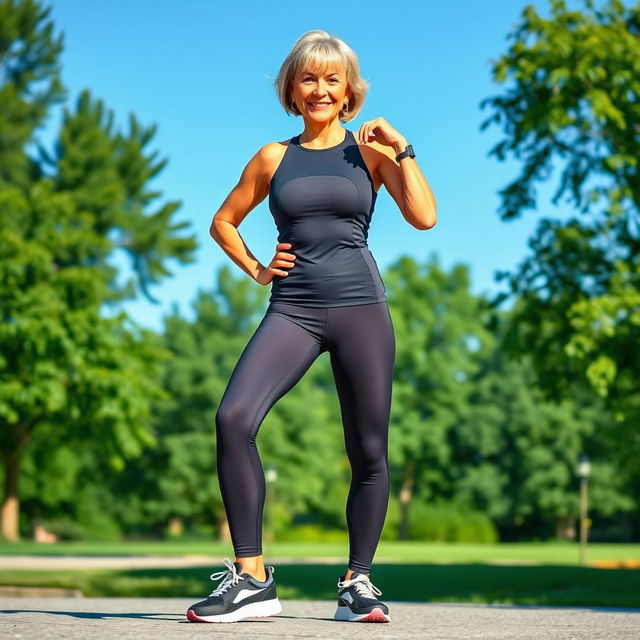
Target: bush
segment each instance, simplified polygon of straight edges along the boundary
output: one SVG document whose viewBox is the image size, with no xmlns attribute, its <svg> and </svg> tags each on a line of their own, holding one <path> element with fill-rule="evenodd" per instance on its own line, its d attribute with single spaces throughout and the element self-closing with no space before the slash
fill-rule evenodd
<svg viewBox="0 0 640 640">
<path fill-rule="evenodd" d="M 47 531 L 56 535 L 60 541 L 77 541 L 85 538 L 85 530 L 80 524 L 68 518 L 63 518 L 59 519 L 51 520 L 42 523 L 44 527 Z"/>
<path fill-rule="evenodd" d="M 453 503 L 445 503 L 427 504 L 415 500 L 410 503 L 408 512 L 409 524 L 409 539 L 416 540 L 439 542 L 494 543 L 499 539 L 496 527 L 487 515 L 464 505 Z"/>
<path fill-rule="evenodd" d="M 329 542 L 337 542 L 344 543 L 348 538 L 348 532 L 338 529 L 328 529 L 316 524 L 304 524 L 302 525 L 296 525 L 280 532 L 277 536 L 278 542 L 316 542 L 320 543 Z"/>
</svg>

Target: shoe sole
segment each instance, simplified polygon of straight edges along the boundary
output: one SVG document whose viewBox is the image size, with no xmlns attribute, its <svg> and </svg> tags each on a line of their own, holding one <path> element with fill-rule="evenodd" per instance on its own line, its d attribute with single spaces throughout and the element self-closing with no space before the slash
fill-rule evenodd
<svg viewBox="0 0 640 640">
<path fill-rule="evenodd" d="M 375 607 L 370 613 L 359 614 L 352 612 L 348 607 L 338 606 L 334 615 L 334 620 L 353 622 L 390 622 L 391 620 L 390 616 L 384 613 L 381 608 Z"/>
<path fill-rule="evenodd" d="M 191 622 L 206 622 L 210 623 L 223 622 L 235 622 L 245 618 L 274 616 L 282 613 L 282 605 L 278 598 L 270 600 L 252 603 L 228 613 L 209 616 L 198 616 L 191 608 L 187 612 L 187 619 Z"/>
</svg>

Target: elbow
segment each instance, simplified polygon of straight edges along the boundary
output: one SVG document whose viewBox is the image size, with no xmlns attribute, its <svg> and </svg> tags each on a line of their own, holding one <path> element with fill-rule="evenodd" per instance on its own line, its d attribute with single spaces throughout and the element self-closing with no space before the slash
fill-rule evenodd
<svg viewBox="0 0 640 640">
<path fill-rule="evenodd" d="M 217 220 L 215 216 L 214 216 L 209 229 L 209 233 L 213 240 L 218 242 L 220 237 L 219 232 L 219 228 L 220 220 Z"/>
<path fill-rule="evenodd" d="M 408 222 L 418 230 L 428 230 L 434 227 L 437 221 L 437 212 L 436 207 L 428 205 L 424 208 L 417 212 L 409 210 L 404 210 L 403 215 Z"/>
<path fill-rule="evenodd" d="M 428 215 L 424 217 L 424 224 L 421 230 L 428 230 L 432 228 L 436 225 L 437 221 L 437 211 L 435 205 L 430 211 Z"/>
<path fill-rule="evenodd" d="M 434 211 L 432 215 L 424 218 L 417 224 L 416 223 L 415 227 L 420 230 L 427 230 L 431 229 L 436 225 L 437 221 L 437 217 L 435 211 Z"/>
<path fill-rule="evenodd" d="M 209 233 L 213 240 L 219 244 L 222 244 L 224 241 L 223 229 L 229 225 L 237 230 L 237 225 L 230 221 L 222 218 L 217 218 L 217 216 L 214 216 L 209 229 Z"/>
</svg>

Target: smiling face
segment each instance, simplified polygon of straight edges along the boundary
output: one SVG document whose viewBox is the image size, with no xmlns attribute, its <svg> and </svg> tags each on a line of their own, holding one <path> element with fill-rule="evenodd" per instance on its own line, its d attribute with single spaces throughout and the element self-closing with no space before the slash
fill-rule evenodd
<svg viewBox="0 0 640 640">
<path fill-rule="evenodd" d="M 330 64 L 324 69 L 313 68 L 305 66 L 295 75 L 291 84 L 290 96 L 297 106 L 298 110 L 303 116 L 317 120 L 330 120 L 338 116 L 345 103 L 351 94 L 346 81 L 346 72 L 343 65 Z"/>
</svg>

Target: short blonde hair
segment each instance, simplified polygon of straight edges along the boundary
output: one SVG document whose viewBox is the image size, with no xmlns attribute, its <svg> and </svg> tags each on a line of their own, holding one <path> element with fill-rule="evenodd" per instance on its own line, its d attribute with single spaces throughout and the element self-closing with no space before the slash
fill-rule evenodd
<svg viewBox="0 0 640 640">
<path fill-rule="evenodd" d="M 288 89 L 290 84 L 298 71 L 307 65 L 312 68 L 324 71 L 331 63 L 341 63 L 346 71 L 346 81 L 351 90 L 351 97 L 348 103 L 348 110 L 340 110 L 339 119 L 342 123 L 354 119 L 362 107 L 370 84 L 360 76 L 358 57 L 355 52 L 341 39 L 323 30 L 312 30 L 303 34 L 296 42 L 284 61 L 274 82 L 274 88 L 281 104 L 288 114 L 301 115 L 296 106 L 292 106 Z"/>
</svg>

